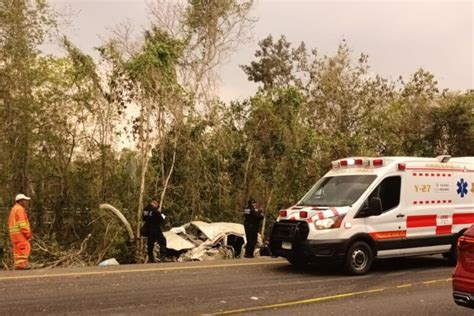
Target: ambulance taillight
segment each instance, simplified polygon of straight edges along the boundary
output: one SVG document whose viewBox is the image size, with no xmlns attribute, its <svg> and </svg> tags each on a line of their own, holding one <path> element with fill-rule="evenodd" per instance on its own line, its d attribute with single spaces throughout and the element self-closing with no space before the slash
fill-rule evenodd
<svg viewBox="0 0 474 316">
<path fill-rule="evenodd" d="M 285 210 L 280 210 L 279 212 L 279 216 L 282 217 L 286 217 L 287 215 L 287 211 Z"/>
</svg>

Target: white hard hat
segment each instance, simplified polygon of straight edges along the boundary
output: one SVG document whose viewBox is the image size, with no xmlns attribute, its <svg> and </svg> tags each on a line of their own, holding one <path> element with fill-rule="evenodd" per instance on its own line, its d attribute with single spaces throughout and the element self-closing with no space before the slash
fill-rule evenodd
<svg viewBox="0 0 474 316">
<path fill-rule="evenodd" d="M 22 194 L 18 194 L 15 199 L 15 201 L 24 200 L 30 200 L 30 197 L 25 196 L 27 195 Z"/>
</svg>

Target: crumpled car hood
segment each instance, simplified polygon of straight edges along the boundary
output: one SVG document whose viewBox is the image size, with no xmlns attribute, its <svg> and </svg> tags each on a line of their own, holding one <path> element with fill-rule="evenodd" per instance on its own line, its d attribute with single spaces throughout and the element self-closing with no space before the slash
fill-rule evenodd
<svg viewBox="0 0 474 316">
<path fill-rule="evenodd" d="M 167 241 L 167 248 L 172 249 L 178 251 L 184 250 L 191 249 L 195 247 L 195 245 L 185 239 L 174 232 L 172 231 L 167 231 L 163 233 Z"/>
<path fill-rule="evenodd" d="M 196 226 L 208 239 L 213 240 L 217 237 L 223 234 L 233 234 L 241 236 L 245 236 L 245 230 L 243 224 L 223 222 L 210 223 L 199 221 L 194 221 L 189 224 Z"/>
<path fill-rule="evenodd" d="M 235 258 L 235 255 L 241 252 L 241 248 L 246 242 L 244 225 L 237 223 L 224 222 L 210 223 L 199 221 L 194 221 L 175 228 L 163 233 L 167 240 L 167 248 L 180 252 L 178 261 L 199 260 L 210 260 L 220 258 Z M 241 238 L 240 243 L 235 244 L 237 238 Z M 259 234 L 258 244 L 261 244 L 261 237 Z M 233 243 L 231 247 L 229 243 Z"/>
</svg>

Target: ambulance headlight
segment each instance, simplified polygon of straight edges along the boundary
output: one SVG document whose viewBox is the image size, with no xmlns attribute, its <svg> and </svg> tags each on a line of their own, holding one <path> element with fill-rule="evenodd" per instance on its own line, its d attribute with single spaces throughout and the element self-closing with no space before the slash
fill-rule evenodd
<svg viewBox="0 0 474 316">
<path fill-rule="evenodd" d="M 345 214 L 325 219 L 318 220 L 314 222 L 314 225 L 317 230 L 331 229 L 340 227 L 343 220 L 345 216 Z"/>
</svg>

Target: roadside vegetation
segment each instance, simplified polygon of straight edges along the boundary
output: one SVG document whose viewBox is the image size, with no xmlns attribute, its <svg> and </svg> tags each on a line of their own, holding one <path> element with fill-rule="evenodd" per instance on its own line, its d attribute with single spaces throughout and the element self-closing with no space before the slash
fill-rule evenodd
<svg viewBox="0 0 474 316">
<path fill-rule="evenodd" d="M 0 246 L 4 251 L 0 261 L 6 270 L 10 264 L 7 219 L 14 195 L 21 191 L 32 196 L 30 214 L 34 235 L 32 259 L 39 266 L 56 266 L 94 264 L 113 256 L 123 263 L 143 261 L 140 242 L 130 243 L 124 228 L 116 218 L 99 210 L 99 203 L 109 203 L 120 209 L 138 233 L 141 219 L 140 211 L 150 196 L 157 196 L 167 216 L 167 227 L 176 226 L 193 220 L 242 222 L 242 206 L 250 196 L 256 198 L 267 212 L 267 227 L 273 222 L 279 208 L 292 205 L 329 167 L 332 160 L 349 156 L 436 156 L 442 154 L 457 156 L 474 156 L 474 91 L 440 90 L 435 77 L 426 69 L 414 69 L 411 76 L 393 81 L 373 73 L 367 54 L 354 52 L 344 40 L 332 55 L 321 55 L 315 47 L 308 47 L 303 43 L 290 43 L 283 35 L 273 34 L 261 40 L 253 61 L 234 70 L 244 72 L 259 90 L 246 100 L 223 102 L 218 95 L 217 68 L 249 38 L 249 32 L 256 21 L 252 13 L 253 0 L 229 0 L 149 1 L 149 12 L 152 24 L 136 38 L 132 25 L 121 25 L 114 30 L 112 37 L 97 48 L 98 59 L 87 55 L 60 33 L 62 17 L 49 6 L 47 0 L 0 0 Z M 59 42 L 65 53 L 61 56 L 47 54 L 43 47 L 47 41 Z"/>
</svg>

